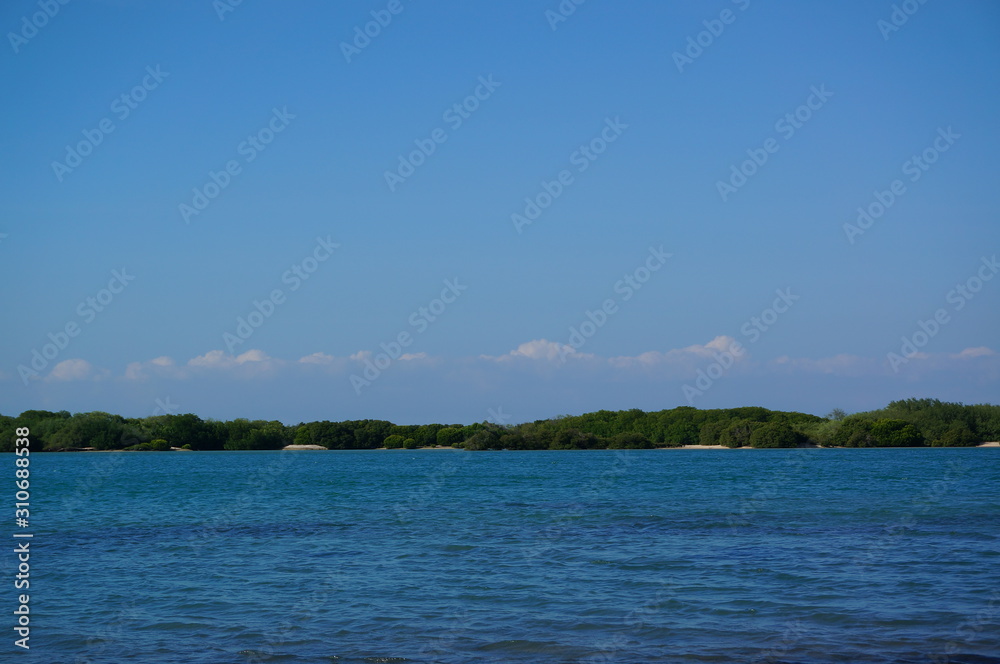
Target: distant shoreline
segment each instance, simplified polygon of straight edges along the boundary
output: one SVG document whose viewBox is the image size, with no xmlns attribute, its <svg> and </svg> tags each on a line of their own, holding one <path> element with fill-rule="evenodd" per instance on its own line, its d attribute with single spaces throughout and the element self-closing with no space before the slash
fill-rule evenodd
<svg viewBox="0 0 1000 664">
<path fill-rule="evenodd" d="M 951 449 L 965 449 L 989 447 L 1000 447 L 1000 442 L 987 442 L 972 446 L 953 446 L 949 447 L 939 446 L 903 447 L 852 447 L 822 446 L 813 444 L 807 445 L 803 445 L 793 448 L 755 448 L 750 446 L 746 446 L 731 448 L 721 445 L 685 445 L 678 447 L 670 447 L 654 448 L 660 450 L 702 450 L 725 449 L 834 449 Z"/>
<path fill-rule="evenodd" d="M 686 445 L 675 447 L 666 447 L 646 448 L 653 450 L 740 450 L 771 449 L 882 449 L 963 449 L 986 448 L 1000 448 L 1000 442 L 987 442 L 972 446 L 951 446 L 893 447 L 847 447 L 808 445 L 803 445 L 791 448 L 756 448 L 749 446 L 732 448 L 721 445 Z M 278 450 L 204 450 L 208 451 L 235 452 L 288 451 L 368 451 L 372 452 L 389 451 L 468 451 L 461 448 L 441 446 L 412 448 L 413 449 L 395 448 L 340 449 L 334 450 L 317 445 L 296 445 L 292 444 Z M 58 450 L 50 450 L 43 453 L 78 452 L 91 452 L 102 453 L 132 451 L 136 450 L 109 449 L 101 450 L 93 448 L 65 448 Z M 559 451 L 592 451 L 590 450 L 503 450 L 507 451 L 540 451 L 544 452 Z M 168 451 L 183 452 L 196 451 L 184 448 L 173 447 Z M 600 448 L 605 451 L 616 448 Z"/>
<path fill-rule="evenodd" d="M 757 448 L 746 446 L 732 448 L 721 445 L 701 445 L 693 444 L 674 447 L 663 447 L 649 448 L 656 450 L 727 450 L 734 449 L 738 450 L 765 449 L 937 449 L 933 446 L 913 447 L 877 447 L 855 448 L 812 445 L 803 445 L 793 448 Z M 400 448 L 377 448 L 366 450 L 333 450 L 317 445 L 290 445 L 281 449 L 288 450 L 346 451 L 396 451 L 440 450 L 465 451 L 459 448 L 440 446 L 415 448 L 407 450 Z M 939 448 L 943 449 L 964 449 L 990 447 L 1000 447 L 1000 442 L 986 442 L 974 446 Z M 508 450 L 512 451 L 590 451 L 588 450 Z M 613 448 L 601 448 L 606 451 Z"/>
<path fill-rule="evenodd" d="M 826 417 L 790 411 L 776 411 L 756 406 L 704 410 L 686 406 L 650 412 L 635 409 L 616 411 L 602 410 L 514 424 L 486 421 L 470 424 L 398 424 L 385 420 L 311 421 L 288 426 L 276 420 L 204 420 L 192 413 L 129 418 L 100 411 L 72 414 L 67 411 L 25 411 L 17 417 L 0 416 L 0 451 L 14 451 L 15 441 L 31 437 L 31 451 L 93 451 L 97 448 L 131 451 L 230 450 L 283 450 L 296 451 L 459 448 L 471 451 L 503 450 L 684 449 L 691 450 L 757 448 L 773 449 L 917 447 L 1000 447 L 1000 429 L 1000 405 L 969 405 L 913 398 L 892 402 L 881 410 L 850 414 L 836 408 Z"/>
</svg>

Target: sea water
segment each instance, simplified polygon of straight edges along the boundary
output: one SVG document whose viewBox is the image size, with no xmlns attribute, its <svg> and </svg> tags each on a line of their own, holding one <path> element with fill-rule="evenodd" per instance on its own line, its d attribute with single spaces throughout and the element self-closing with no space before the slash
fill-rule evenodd
<svg viewBox="0 0 1000 664">
<path fill-rule="evenodd" d="M 1000 449 L 555 451 L 476 453 L 446 450 L 33 454 L 30 589 L 0 592 L 7 625 L 0 661 L 40 663 L 457 662 L 1000 662 Z M 13 646 L 17 594 L 31 592 L 30 652 Z M 13 581 L 17 565 L 13 542 L 2 559 L 4 578 Z"/>
</svg>

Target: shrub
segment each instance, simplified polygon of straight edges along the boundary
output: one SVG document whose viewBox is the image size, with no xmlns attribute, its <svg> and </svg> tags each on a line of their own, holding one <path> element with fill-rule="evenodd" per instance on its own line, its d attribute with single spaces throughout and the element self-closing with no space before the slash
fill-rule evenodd
<svg viewBox="0 0 1000 664">
<path fill-rule="evenodd" d="M 453 427 L 446 427 L 439 430 L 436 435 L 436 441 L 438 445 L 445 446 L 456 446 L 456 443 L 461 443 L 464 437 L 461 429 Z"/>
<path fill-rule="evenodd" d="M 767 423 L 755 429 L 750 436 L 750 445 L 755 448 L 789 448 L 797 446 L 799 436 L 791 427 L 783 423 Z"/>
<path fill-rule="evenodd" d="M 862 419 L 849 417 L 841 421 L 840 426 L 830 439 L 831 445 L 846 447 L 871 447 L 875 446 L 874 439 L 871 434 L 872 422 Z"/>
<path fill-rule="evenodd" d="M 407 438 L 402 442 L 402 447 L 406 449 L 415 449 L 419 447 L 415 439 L 411 438 Z"/>
<path fill-rule="evenodd" d="M 741 419 L 733 422 L 722 431 L 719 437 L 719 443 L 727 447 L 734 448 L 745 446 L 750 444 L 751 433 L 762 424 L 745 419 Z"/>
<path fill-rule="evenodd" d="M 154 439 L 148 443 L 150 449 L 154 451 L 169 451 L 171 447 L 167 440 L 161 439 Z"/>
<path fill-rule="evenodd" d="M 698 443 L 702 445 L 718 445 L 720 436 L 724 428 L 723 422 L 708 422 L 701 426 L 699 434 Z"/>
<path fill-rule="evenodd" d="M 613 437 L 608 446 L 609 449 L 651 449 L 653 445 L 649 438 L 641 433 L 633 432 L 631 433 L 621 433 Z"/>
<path fill-rule="evenodd" d="M 825 446 L 833 445 L 832 438 L 841 426 L 841 420 L 830 420 L 817 423 L 810 423 L 800 427 L 806 440 L 810 442 Z"/>
<path fill-rule="evenodd" d="M 976 446 L 980 441 L 973 433 L 965 423 L 960 421 L 954 421 L 944 433 L 936 440 L 931 444 L 935 446 L 959 447 L 966 446 Z"/>
<path fill-rule="evenodd" d="M 555 435 L 548 449 L 558 450 L 571 449 L 589 449 L 601 447 L 601 442 L 598 437 L 591 433 L 584 433 L 577 429 L 564 429 L 555 433 Z"/>
<path fill-rule="evenodd" d="M 396 434 L 388 436 L 384 439 L 383 446 L 388 449 L 398 449 L 403 448 L 406 440 L 403 436 Z"/>
<path fill-rule="evenodd" d="M 925 441 L 923 436 L 917 428 L 904 420 L 894 419 L 879 419 L 872 424 L 871 433 L 876 445 L 882 447 L 910 447 L 923 446 Z"/>
<path fill-rule="evenodd" d="M 466 449 L 476 451 L 495 449 L 499 449 L 499 436 L 494 437 L 489 430 L 481 429 L 474 433 L 461 444 Z"/>
<path fill-rule="evenodd" d="M 124 451 L 152 451 L 153 449 L 149 443 L 141 443 L 124 448 Z"/>
<path fill-rule="evenodd" d="M 675 422 L 668 426 L 662 433 L 662 439 L 660 442 L 667 447 L 677 447 L 690 444 L 697 444 L 699 440 L 699 432 L 698 427 L 691 423 L 679 422 Z"/>
</svg>

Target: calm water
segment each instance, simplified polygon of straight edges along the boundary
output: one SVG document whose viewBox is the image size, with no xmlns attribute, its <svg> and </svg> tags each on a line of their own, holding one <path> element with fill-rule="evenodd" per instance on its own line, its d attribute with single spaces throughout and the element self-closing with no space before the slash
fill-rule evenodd
<svg viewBox="0 0 1000 664">
<path fill-rule="evenodd" d="M 466 453 L 453 451 L 275 452 L 57 454 L 33 456 L 32 650 L 13 654 L 9 642 L 0 649 L 2 661 L 199 663 L 288 662 L 944 662 L 1000 663 L 1000 449 L 902 450 L 627 451 Z M 9 552 L 3 558 L 4 576 L 11 579 L 14 562 Z M 0 599 L 8 607 L 15 597 L 10 586 Z"/>
</svg>

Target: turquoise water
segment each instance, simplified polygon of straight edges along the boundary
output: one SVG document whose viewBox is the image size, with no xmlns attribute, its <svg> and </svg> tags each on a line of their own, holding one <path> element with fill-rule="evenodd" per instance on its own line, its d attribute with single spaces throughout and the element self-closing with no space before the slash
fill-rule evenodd
<svg viewBox="0 0 1000 664">
<path fill-rule="evenodd" d="M 112 453 L 34 455 L 32 459 L 32 649 L 15 655 L 20 662 L 352 663 L 357 662 L 946 662 L 1000 663 L 1000 449 L 597 451 L 468 453 L 455 451 Z M 13 577 L 13 555 L 3 557 L 5 578 Z M 10 587 L 1 601 L 13 605 L 15 593 Z"/>
</svg>

